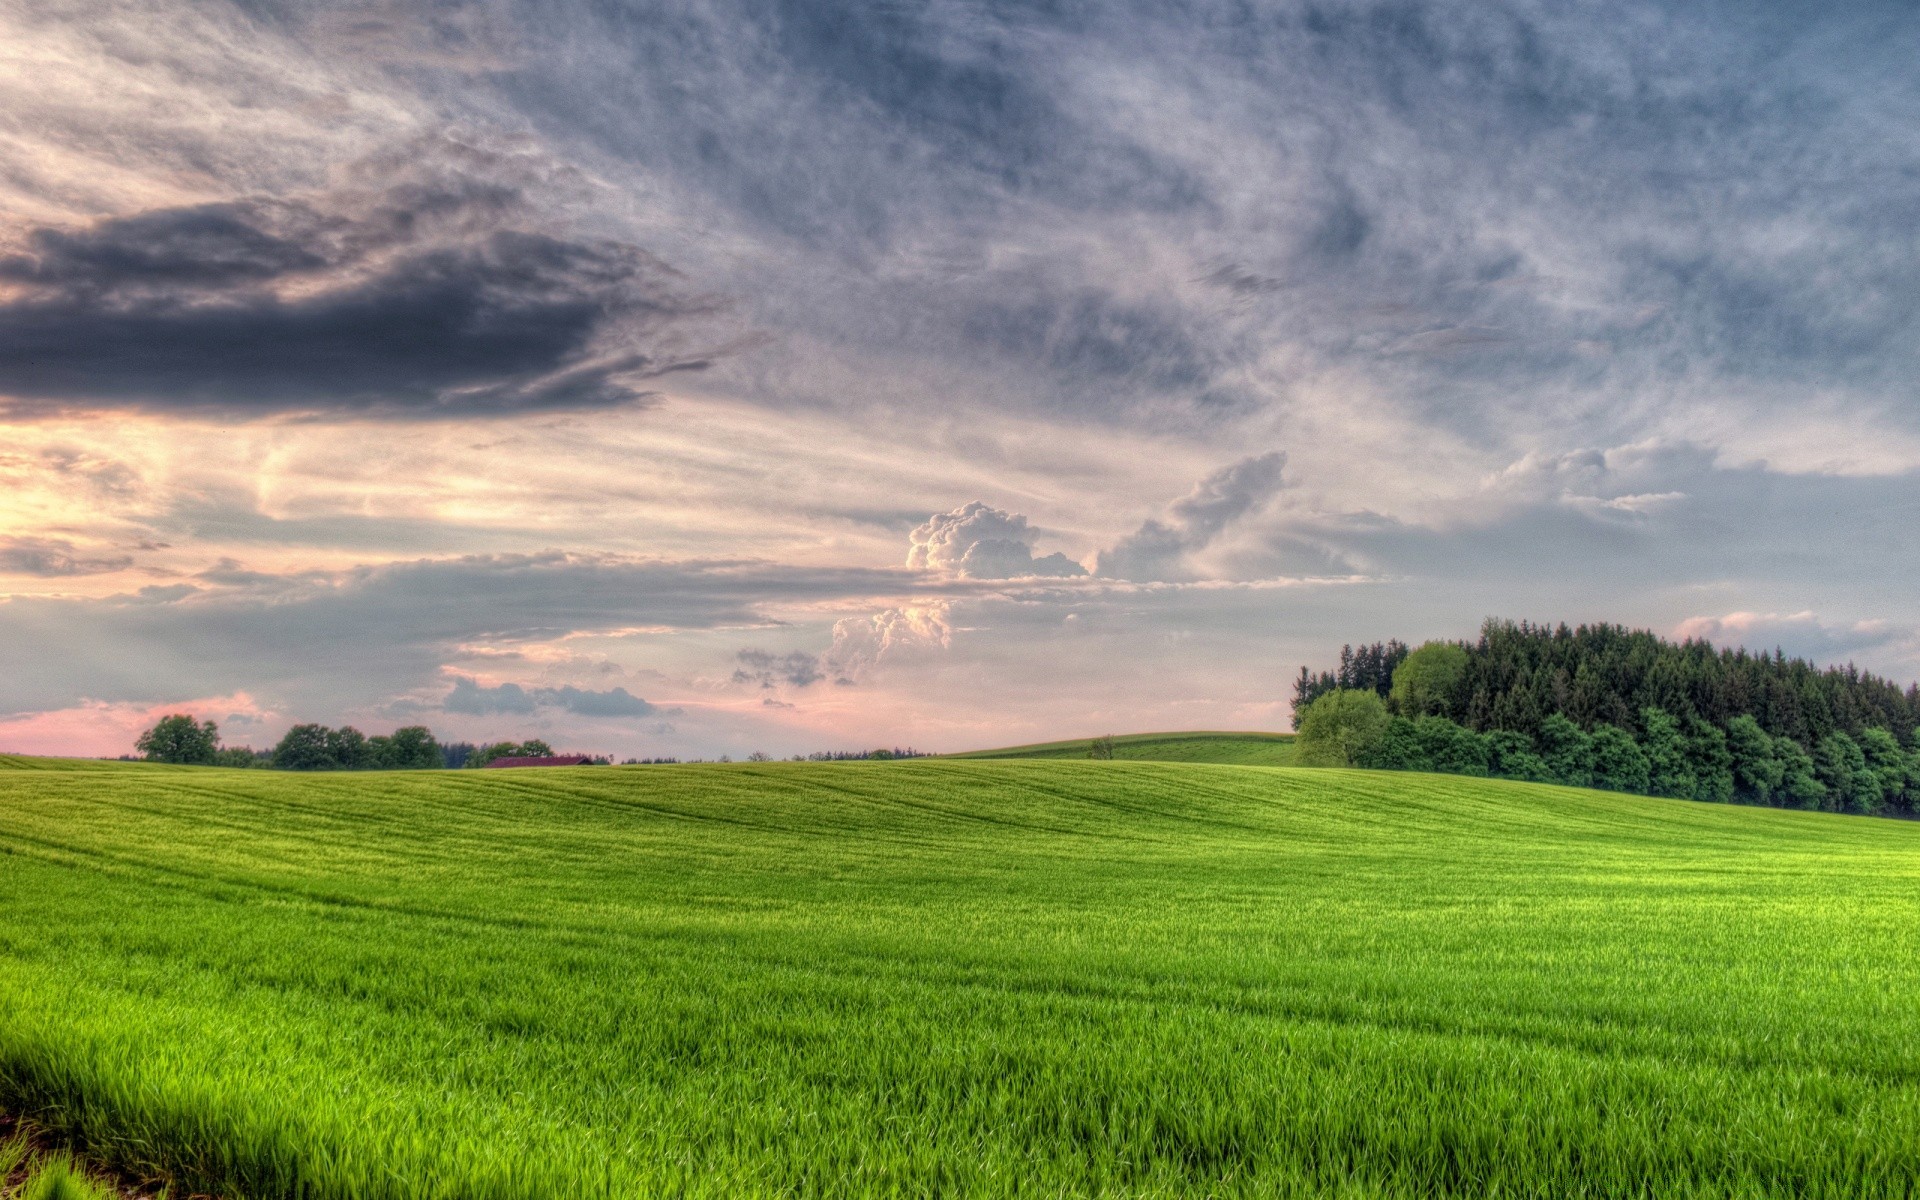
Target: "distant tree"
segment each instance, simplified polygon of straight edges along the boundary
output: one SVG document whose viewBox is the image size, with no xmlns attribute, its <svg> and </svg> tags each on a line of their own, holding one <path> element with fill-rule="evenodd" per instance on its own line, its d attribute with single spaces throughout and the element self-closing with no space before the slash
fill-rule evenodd
<svg viewBox="0 0 1920 1200">
<path fill-rule="evenodd" d="M 1907 791 L 1912 760 L 1889 731 L 1876 727 L 1864 729 L 1858 740 L 1867 768 L 1876 778 L 1882 807 L 1906 808 L 1907 804 Z"/>
<path fill-rule="evenodd" d="M 367 769 L 376 765 L 375 752 L 364 735 L 352 726 L 344 726 L 338 729 L 329 729 L 326 734 L 327 749 L 336 769 L 351 770 Z"/>
<path fill-rule="evenodd" d="M 1647 787 L 1652 794 L 1671 797 L 1692 798 L 1698 784 L 1693 771 L 1687 738 L 1678 719 L 1655 705 L 1642 710 L 1641 717 L 1644 733 L 1641 744 L 1648 766 L 1649 781 Z"/>
<path fill-rule="evenodd" d="M 1302 715 L 1297 732 L 1297 761 L 1303 766 L 1350 767 L 1366 760 L 1387 730 L 1390 720 L 1385 704 L 1376 691 L 1342 688 L 1321 696 L 1310 704 Z"/>
<path fill-rule="evenodd" d="M 1414 717 L 1447 712 L 1449 700 L 1466 672 L 1469 661 L 1467 649 L 1455 643 L 1430 641 L 1407 654 L 1393 671 L 1389 696 L 1395 711 L 1402 716 Z"/>
<path fill-rule="evenodd" d="M 246 769 L 270 765 L 270 757 L 264 757 L 250 747 L 223 747 L 216 752 L 213 765 L 228 768 Z"/>
<path fill-rule="evenodd" d="M 463 741 L 443 745 L 441 748 L 444 765 L 451 769 L 459 769 L 468 765 L 468 759 L 480 749 L 474 743 Z"/>
<path fill-rule="evenodd" d="M 148 761 L 181 764 L 206 765 L 214 762 L 218 744 L 217 727 L 213 721 L 198 722 L 189 714 L 173 714 L 162 718 L 155 726 L 143 732 L 136 741 L 136 751 Z"/>
<path fill-rule="evenodd" d="M 1484 739 L 1489 758 L 1487 772 L 1496 777 L 1536 782 L 1555 782 L 1556 778 L 1543 757 L 1536 751 L 1533 741 L 1524 734 L 1513 730 L 1497 730 L 1487 734 Z"/>
<path fill-rule="evenodd" d="M 1880 778 L 1869 769 L 1861 746 L 1843 731 L 1835 730 L 1820 740 L 1814 756 L 1817 775 L 1828 791 L 1827 806 L 1833 810 L 1872 813 L 1879 811 L 1882 801 Z"/>
<path fill-rule="evenodd" d="M 1713 725 L 1696 717 L 1688 720 L 1686 727 L 1689 764 L 1694 780 L 1693 799 L 1726 804 L 1734 799 L 1735 789 L 1732 758 L 1726 734 Z"/>
<path fill-rule="evenodd" d="M 1433 711 L 1480 733 L 1505 727 L 1538 737 L 1546 717 L 1559 713 L 1584 730 L 1603 723 L 1638 729 L 1643 708 L 1659 707 L 1683 723 L 1694 716 L 1724 729 L 1734 716 L 1752 715 L 1769 736 L 1788 736 L 1811 750 L 1828 733 L 1841 730 L 1857 741 L 1866 728 L 1880 727 L 1902 735 L 1920 725 L 1920 686 L 1903 686 L 1850 667 L 1823 667 L 1781 654 L 1718 649 L 1703 641 L 1671 642 L 1652 633 L 1604 623 L 1574 628 L 1489 619 L 1475 642 L 1459 643 L 1469 659 L 1463 676 Z M 1337 671 L 1304 670 L 1295 685 L 1295 700 L 1307 702 L 1333 687 L 1366 687 L 1386 654 L 1376 655 L 1374 646 L 1343 647 Z"/>
<path fill-rule="evenodd" d="M 1093 738 L 1089 745 L 1088 755 L 1089 759 L 1104 760 L 1112 760 L 1115 756 L 1115 741 L 1111 735 Z"/>
<path fill-rule="evenodd" d="M 870 752 L 866 757 L 871 760 L 892 760 L 896 757 L 891 749 L 882 748 Z"/>
<path fill-rule="evenodd" d="M 1650 779 L 1648 758 L 1629 733 L 1616 726 L 1603 724 L 1595 728 L 1592 734 L 1592 786 L 1600 789 L 1644 794 L 1648 791 Z"/>
<path fill-rule="evenodd" d="M 1819 779 L 1814 759 L 1798 742 L 1788 737 L 1782 736 L 1773 739 L 1774 755 L 1781 774 L 1779 796 L 1784 803 L 1804 809 L 1817 809 L 1823 806 L 1828 796 L 1828 789 Z"/>
<path fill-rule="evenodd" d="M 526 757 L 553 757 L 555 752 L 552 747 L 542 739 L 530 739 L 520 744 L 518 755 Z"/>
<path fill-rule="evenodd" d="M 1339 685 L 1336 676 L 1331 672 L 1312 673 L 1304 665 L 1294 683 L 1293 695 L 1290 704 L 1293 725 L 1297 729 L 1307 707 L 1322 695 L 1337 689 Z"/>
<path fill-rule="evenodd" d="M 328 743 L 329 729 L 318 724 L 302 724 L 291 727 L 273 751 L 273 766 L 278 769 L 307 771 L 333 769 L 336 763 Z"/>
<path fill-rule="evenodd" d="M 772 761 L 772 757 L 765 752 L 756 750 L 748 755 L 746 761 L 756 763 L 760 763 Z"/>
<path fill-rule="evenodd" d="M 1780 796 L 1783 779 L 1783 767 L 1775 752 L 1774 739 L 1768 736 L 1754 717 L 1748 714 L 1741 714 L 1728 721 L 1726 739 L 1734 785 L 1738 795 L 1761 804 L 1774 803 Z"/>
<path fill-rule="evenodd" d="M 439 769 L 446 765 L 440 748 L 427 726 L 410 726 L 398 729 L 388 737 L 370 739 L 370 743 L 378 742 L 376 765 L 386 769 Z"/>
<path fill-rule="evenodd" d="M 474 748 L 464 757 L 463 766 L 467 768 L 484 768 L 497 759 L 522 756 L 520 743 L 512 742 L 485 743 Z"/>
<path fill-rule="evenodd" d="M 1396 716 L 1391 719 L 1379 740 L 1370 746 L 1356 761 L 1355 765 L 1373 769 L 1416 771 L 1431 771 L 1435 769 L 1425 750 L 1414 721 L 1404 716 Z"/>
<path fill-rule="evenodd" d="M 1564 716 L 1554 712 L 1542 721 L 1539 742 L 1540 752 L 1553 781 L 1573 787 L 1587 787 L 1593 784 L 1593 738 Z"/>
<path fill-rule="evenodd" d="M 1415 732 L 1423 753 L 1435 771 L 1452 774 L 1483 776 L 1488 775 L 1490 760 L 1489 748 L 1484 738 L 1444 717 L 1428 716 L 1415 719 Z"/>
</svg>

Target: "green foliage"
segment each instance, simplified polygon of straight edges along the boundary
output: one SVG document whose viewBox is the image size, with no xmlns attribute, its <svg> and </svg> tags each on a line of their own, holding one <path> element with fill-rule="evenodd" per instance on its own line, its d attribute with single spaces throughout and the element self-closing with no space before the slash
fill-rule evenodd
<svg viewBox="0 0 1920 1200">
<path fill-rule="evenodd" d="M 440 747 L 426 726 L 410 726 L 397 729 L 392 735 L 369 739 L 374 743 L 377 765 L 385 769 L 439 769 L 445 765 Z"/>
<path fill-rule="evenodd" d="M 1697 718 L 1689 718 L 1687 725 L 1687 749 L 1690 769 L 1694 779 L 1693 799 L 1710 802 L 1727 803 L 1736 798 L 1732 756 L 1727 737 L 1719 728 Z"/>
<path fill-rule="evenodd" d="M 1862 732 L 1858 741 L 1867 768 L 1875 777 L 1878 793 L 1884 806 L 1910 807 L 1909 782 L 1915 763 L 1920 761 L 1920 752 L 1911 755 L 1904 751 L 1891 733 L 1883 729 L 1869 728 Z"/>
<path fill-rule="evenodd" d="M 218 732 L 214 722 L 197 723 L 192 715 L 174 714 L 162 718 L 155 726 L 142 733 L 136 741 L 136 751 L 150 761 L 175 764 L 206 765 L 214 762 L 218 747 Z"/>
<path fill-rule="evenodd" d="M 1819 780 L 1814 759 L 1796 742 L 1789 738 L 1781 737 L 1773 740 L 1774 752 L 1781 774 L 1780 794 L 1784 802 L 1794 807 L 1806 809 L 1816 809 L 1823 806 L 1828 796 L 1828 788 Z"/>
<path fill-rule="evenodd" d="M 1113 737 L 1109 735 L 1093 738 L 1089 744 L 1087 754 L 1088 758 L 1098 760 L 1112 760 L 1115 756 L 1115 742 Z"/>
<path fill-rule="evenodd" d="M 479 746 L 468 757 L 464 765 L 471 768 L 484 767 L 499 758 L 528 757 L 552 757 L 554 752 L 550 745 L 540 738 L 518 743 L 507 741 Z"/>
<path fill-rule="evenodd" d="M 330 1200 L 940 1196 L 1273 1197 L 1796 1197 L 1802 1200 L 1911 1200 L 1920 1157 L 1912 1068 L 1920 1029 L 1920 827 L 1454 778 L 1115 762 L 756 764 L 483 774 L 193 773 L 134 764 L 38 764 L 0 771 L 0 1093 L 102 1156 L 173 1172 L 173 1193 Z"/>
<path fill-rule="evenodd" d="M 1470 660 L 1466 649 L 1455 643 L 1430 641 L 1409 653 L 1393 671 L 1389 695 L 1396 713 L 1412 717 L 1448 711 L 1450 699 L 1465 675 Z"/>
<path fill-rule="evenodd" d="M 1487 773 L 1497 777 L 1533 782 L 1559 782 L 1558 778 L 1528 738 L 1517 731 L 1499 730 L 1485 735 L 1485 743 L 1488 755 Z"/>
<path fill-rule="evenodd" d="M 1753 716 L 1744 713 L 1728 722 L 1726 741 L 1736 794 L 1743 794 L 1762 804 L 1772 803 L 1783 794 L 1784 764 L 1775 751 L 1774 739 L 1768 736 Z"/>
<path fill-rule="evenodd" d="M 376 765 L 376 754 L 364 734 L 351 726 L 326 730 L 326 749 L 334 769 L 356 770 L 370 768 Z"/>
<path fill-rule="evenodd" d="M 1652 794 L 1673 797 L 1691 797 L 1696 789 L 1696 782 L 1687 740 L 1677 719 L 1660 708 L 1650 707 L 1641 712 L 1643 732 L 1640 747 L 1647 761 L 1648 781 L 1647 788 Z"/>
<path fill-rule="evenodd" d="M 329 730 L 322 725 L 309 723 L 292 726 L 274 749 L 273 764 L 276 769 L 303 771 L 333 769 L 336 765 L 329 743 Z"/>
<path fill-rule="evenodd" d="M 1626 730 L 1610 725 L 1600 725 L 1591 734 L 1592 766 L 1592 786 L 1607 790 L 1632 793 L 1647 793 L 1651 782 L 1651 766 L 1647 756 Z"/>
<path fill-rule="evenodd" d="M 1395 640 L 1384 643 L 1341 647 L 1338 670 L 1316 675 L 1303 666 L 1295 682 L 1291 708 L 1293 723 L 1297 730 L 1307 707 L 1321 696 L 1338 689 L 1374 691 L 1384 699 L 1389 693 L 1392 679 L 1399 665 L 1409 654 L 1407 645 Z"/>
<path fill-rule="evenodd" d="M 149 760 L 240 769 L 270 766 L 285 770 L 384 769 L 438 768 L 444 765 L 440 748 L 424 725 L 398 729 L 393 735 L 368 738 L 350 726 L 334 730 L 318 724 L 294 725 L 270 754 L 258 754 L 249 747 L 219 747 L 215 723 L 197 724 L 192 716 L 174 715 L 165 718 L 139 738 L 135 748 Z"/>
<path fill-rule="evenodd" d="M 1870 814 L 1888 810 L 1920 815 L 1920 684 L 1902 690 L 1891 682 L 1849 667 L 1821 669 L 1799 659 L 1716 649 L 1704 642 L 1670 643 L 1652 633 L 1608 625 L 1552 628 L 1490 619 L 1476 644 L 1431 642 L 1405 656 L 1394 675 L 1393 708 L 1405 717 L 1422 714 L 1499 741 L 1485 743 L 1486 772 L 1499 776 L 1633 790 L 1702 801 L 1777 804 Z M 1389 728 L 1365 756 L 1369 766 L 1475 774 L 1483 768 L 1448 752 L 1437 739 L 1453 736 L 1444 727 L 1415 724 Z M 1370 678 L 1383 643 L 1358 653 L 1343 646 L 1340 674 L 1302 672 L 1294 698 L 1317 695 L 1348 677 Z"/>
<path fill-rule="evenodd" d="M 1338 689 L 1313 700 L 1301 716 L 1297 733 L 1297 762 L 1303 766 L 1350 767 L 1365 762 L 1387 730 L 1390 720 L 1385 703 L 1375 691 Z"/>
<path fill-rule="evenodd" d="M 94 1180 L 65 1154 L 43 1155 L 29 1166 L 27 1176 L 13 1195 L 13 1200 L 114 1200 L 116 1193 L 108 1187 Z"/>
<path fill-rule="evenodd" d="M 1395 716 L 1389 722 L 1380 739 L 1371 746 L 1355 765 L 1373 769 L 1413 771 L 1431 771 L 1435 768 L 1427 756 L 1414 721 L 1403 716 Z"/>
<path fill-rule="evenodd" d="M 1569 786 L 1586 787 L 1593 783 L 1593 738 L 1561 714 L 1552 714 L 1543 721 L 1539 743 L 1539 751 L 1553 780 Z"/>
<path fill-rule="evenodd" d="M 1821 740 L 1814 755 L 1816 773 L 1827 791 L 1828 806 L 1835 810 L 1871 814 L 1879 811 L 1883 801 L 1880 778 L 1870 770 L 1860 745 L 1845 733 L 1836 731 Z"/>
<path fill-rule="evenodd" d="M 1482 776 L 1487 775 L 1490 757 L 1488 744 L 1480 736 L 1442 717 L 1428 716 L 1414 720 L 1414 734 L 1424 758 L 1431 765 L 1429 769 L 1448 774 Z"/>
</svg>

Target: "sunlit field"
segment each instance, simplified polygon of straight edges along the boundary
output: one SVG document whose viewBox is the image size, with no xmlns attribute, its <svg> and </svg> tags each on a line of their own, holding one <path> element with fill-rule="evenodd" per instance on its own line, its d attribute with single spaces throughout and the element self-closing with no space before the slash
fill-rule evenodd
<svg viewBox="0 0 1920 1200">
<path fill-rule="evenodd" d="M 1275 766 L 1290 765 L 1294 757 L 1294 735 L 1256 732 L 1179 732 L 1121 735 L 1111 738 L 1114 760 L 1126 761 L 1196 762 L 1226 764 Z M 957 758 L 1034 759 L 1087 759 L 1096 739 L 1086 738 L 962 753 L 949 756 Z"/>
<path fill-rule="evenodd" d="M 1447 777 L 1145 762 L 935 760 L 326 775 L 0 759 L 0 1084 L 7 1109 L 35 1117 L 101 1161 L 234 1197 L 917 1196 L 1913 1196 L 1920 1170 L 1920 825 Z"/>
</svg>

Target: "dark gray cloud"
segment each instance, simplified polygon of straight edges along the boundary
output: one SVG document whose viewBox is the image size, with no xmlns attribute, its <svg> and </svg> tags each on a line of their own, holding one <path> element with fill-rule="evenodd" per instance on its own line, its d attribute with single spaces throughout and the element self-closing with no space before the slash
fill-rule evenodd
<svg viewBox="0 0 1920 1200">
<path fill-rule="evenodd" d="M 677 324 L 716 312 L 715 300 L 694 294 L 676 272 L 633 244 L 571 235 L 543 223 L 501 159 L 471 150 L 437 165 L 429 146 L 426 166 L 388 162 L 362 167 L 368 185 L 295 199 L 256 198 L 144 212 L 74 228 L 32 228 L 17 251 L 0 258 L 0 283 L 13 285 L 0 301 L 0 393 L 12 398 L 16 415 L 64 404 L 449 415 L 599 407 L 642 399 L 646 380 L 710 365 L 708 355 L 675 346 Z"/>
<path fill-rule="evenodd" d="M 442 708 L 449 713 L 469 715 L 529 715 L 541 708 L 557 708 L 576 715 L 591 717 L 639 717 L 677 714 L 679 710 L 663 709 L 629 693 L 623 686 L 602 691 L 586 690 L 572 686 L 527 688 L 512 682 L 489 687 L 468 677 L 456 676 L 451 690 L 442 701 Z"/>
<path fill-rule="evenodd" d="M 104 573 L 122 570 L 133 564 L 131 555 L 88 555 L 64 539 L 0 536 L 0 574 L 16 574 L 49 578 Z"/>
<path fill-rule="evenodd" d="M 800 651 L 778 654 L 761 649 L 741 649 L 736 656 L 738 665 L 732 677 L 733 683 L 755 685 L 767 690 L 781 686 L 806 687 L 826 677 L 819 656 Z"/>
</svg>

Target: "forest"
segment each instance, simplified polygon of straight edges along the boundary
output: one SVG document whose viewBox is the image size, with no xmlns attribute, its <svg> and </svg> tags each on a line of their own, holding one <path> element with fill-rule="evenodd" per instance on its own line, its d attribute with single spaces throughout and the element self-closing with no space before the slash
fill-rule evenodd
<svg viewBox="0 0 1920 1200">
<path fill-rule="evenodd" d="M 1851 665 L 1822 667 L 1784 654 L 1719 649 L 1702 640 L 1674 641 L 1617 625 L 1550 626 L 1489 619 L 1475 641 L 1429 642 L 1414 650 L 1399 640 L 1342 647 L 1337 668 L 1316 673 L 1304 668 L 1295 682 L 1293 706 L 1303 762 L 1504 777 L 1657 795 L 1870 813 L 1920 811 L 1919 685 L 1902 686 Z"/>
</svg>

